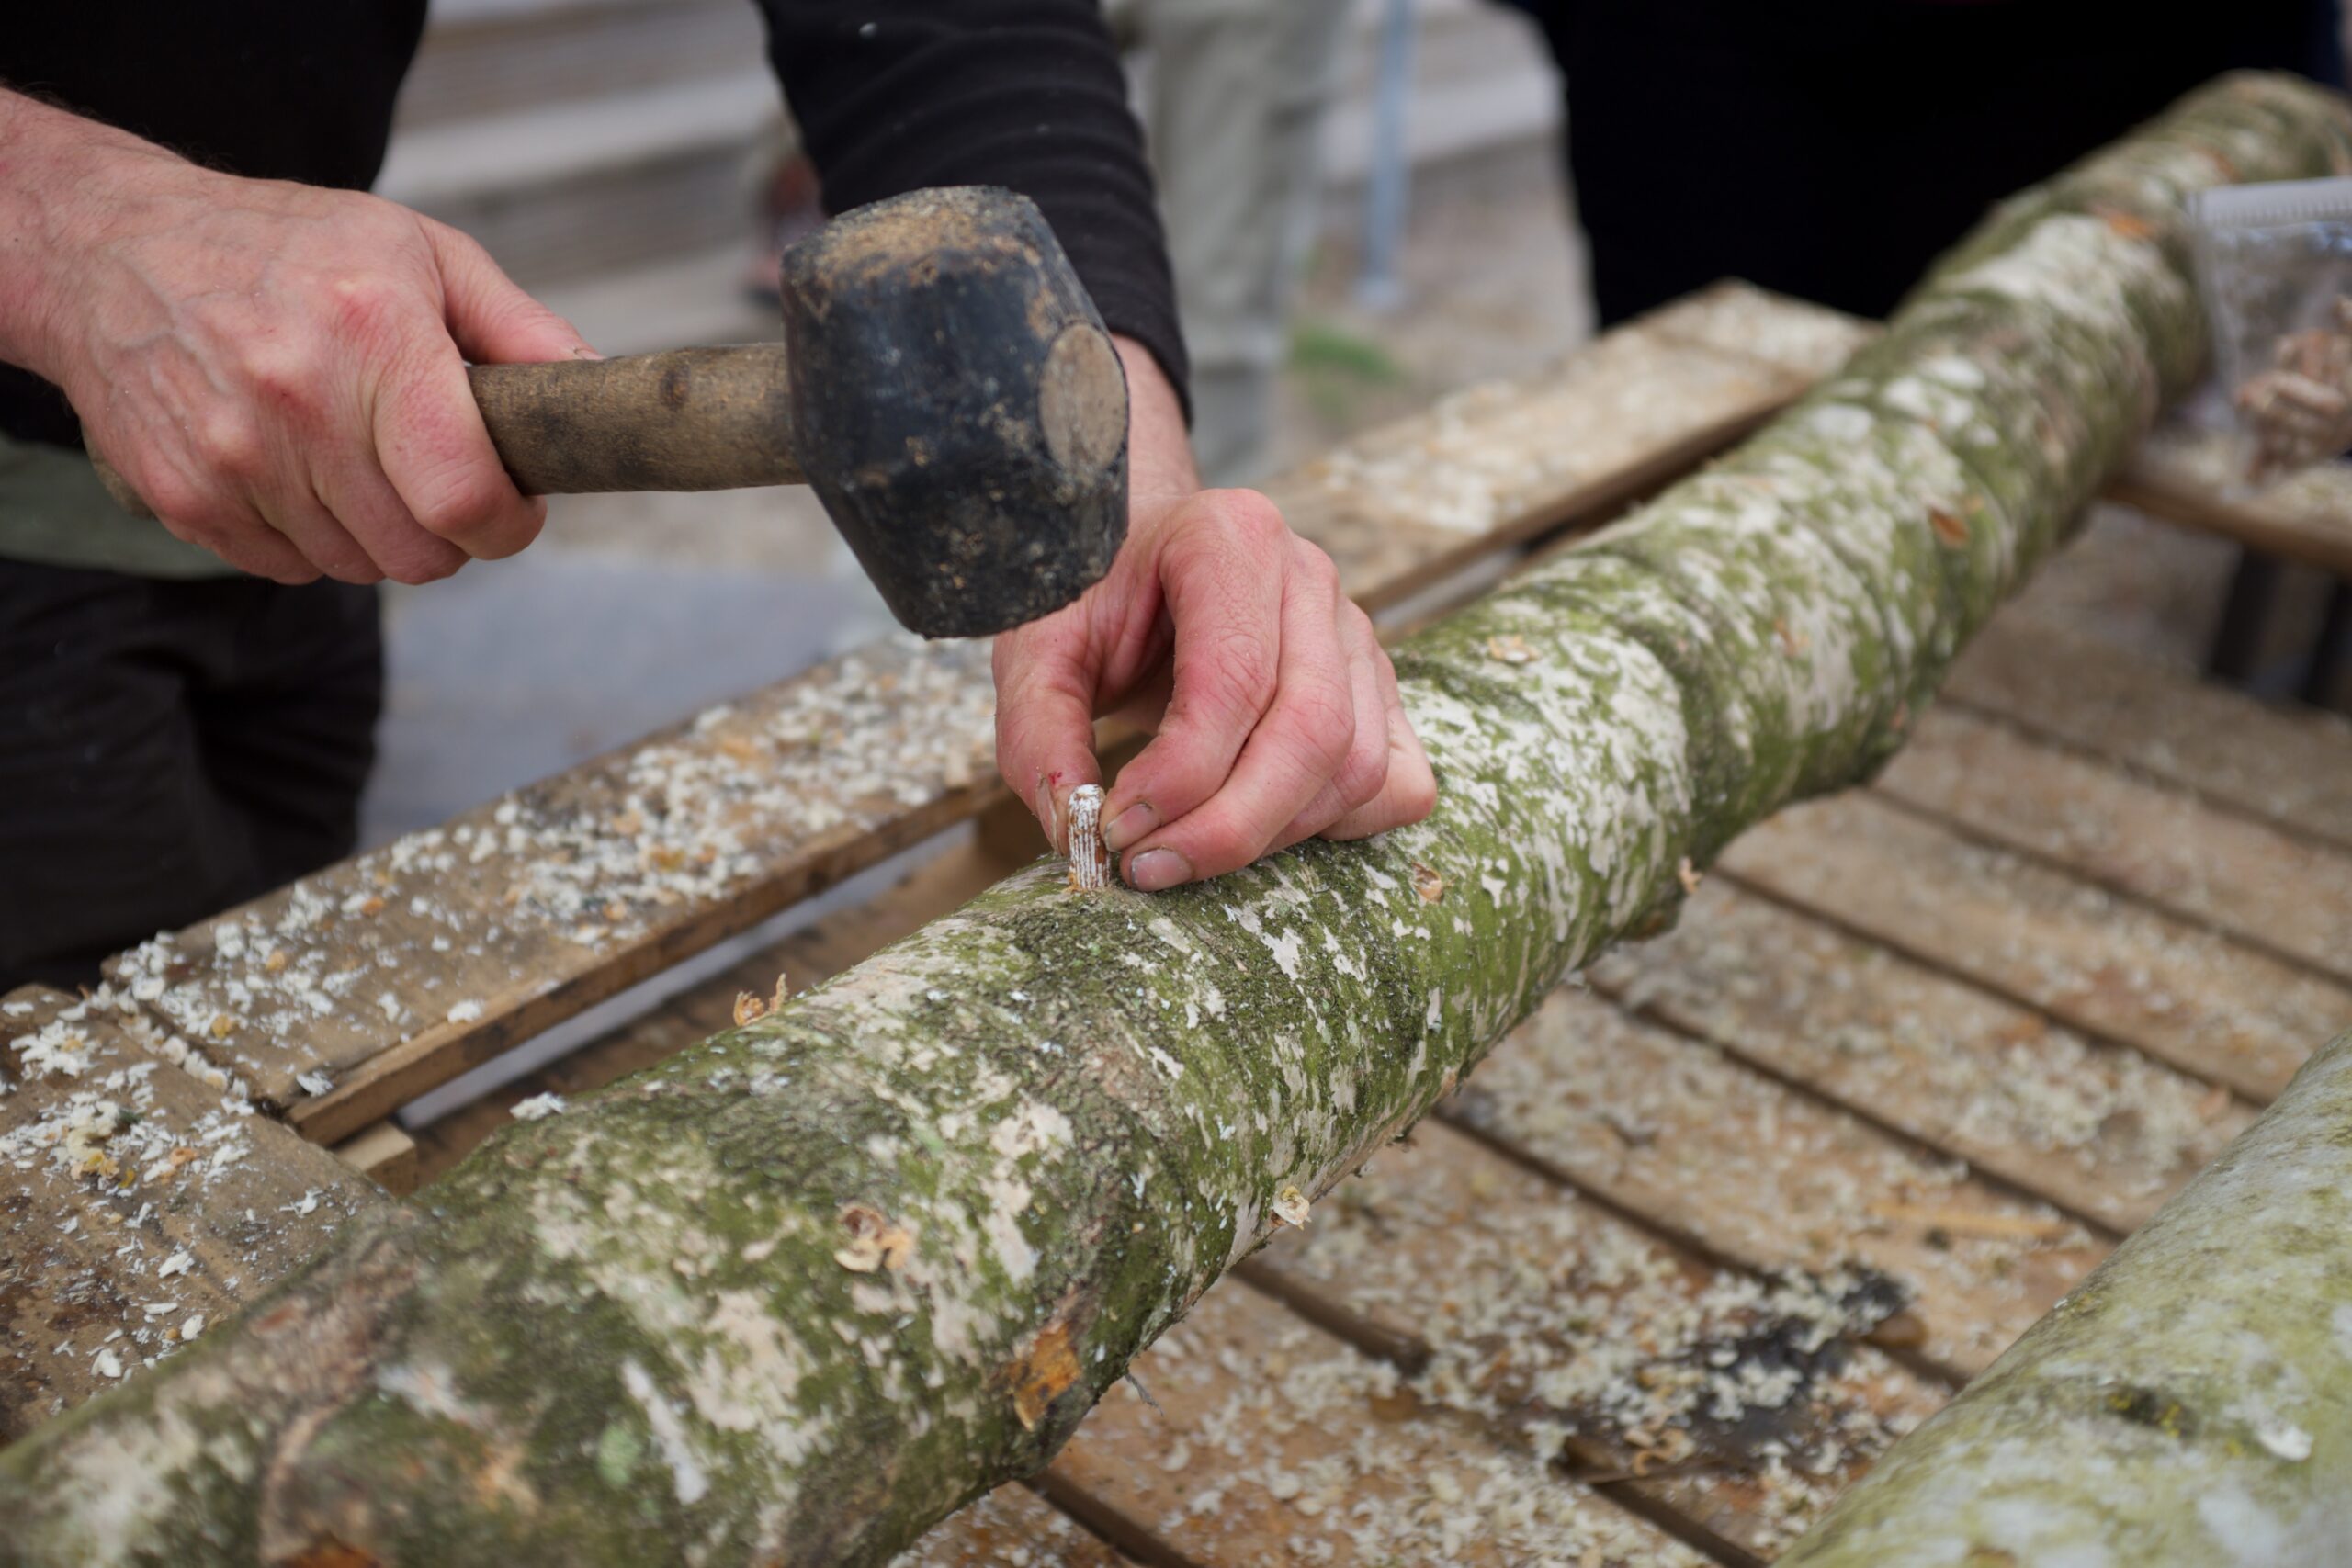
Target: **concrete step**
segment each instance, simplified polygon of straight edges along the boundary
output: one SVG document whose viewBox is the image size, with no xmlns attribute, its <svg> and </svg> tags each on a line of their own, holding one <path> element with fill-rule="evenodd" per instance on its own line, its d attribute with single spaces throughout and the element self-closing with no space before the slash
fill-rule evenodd
<svg viewBox="0 0 2352 1568">
<path fill-rule="evenodd" d="M 472 233 L 526 286 L 536 288 L 694 257 L 750 240 L 747 170 L 777 122 L 781 100 L 765 62 L 755 6 L 741 0 L 443 0 L 412 84 L 379 190 Z M 1558 85 L 1534 33 L 1521 19 L 1476 0 L 1423 0 L 1407 144 L 1416 167 L 1475 159 L 1552 135 L 1559 118 Z M 1371 161 L 1378 6 L 1363 4 L 1346 31 L 1340 100 L 1326 128 L 1326 179 L 1339 187 L 1361 183 Z"/>
<path fill-rule="evenodd" d="M 685 345 L 772 341 L 782 335 L 775 306 L 749 299 L 742 287 L 748 244 L 740 235 L 731 242 L 623 269 L 560 281 L 536 291 L 541 301 L 573 323 L 598 351 L 610 356 Z"/>
<path fill-rule="evenodd" d="M 478 238 L 526 287 L 696 252 L 750 232 L 744 169 L 753 151 L 778 123 L 782 102 L 769 70 L 755 57 L 726 73 L 423 126 L 396 136 L 378 190 Z"/>
<path fill-rule="evenodd" d="M 695 77 L 729 74 L 762 58 L 765 34 L 752 0 L 435 0 L 424 45 L 401 96 L 397 121 L 401 131 L 473 118 L 503 116 L 530 107 L 630 92 Z"/>
</svg>

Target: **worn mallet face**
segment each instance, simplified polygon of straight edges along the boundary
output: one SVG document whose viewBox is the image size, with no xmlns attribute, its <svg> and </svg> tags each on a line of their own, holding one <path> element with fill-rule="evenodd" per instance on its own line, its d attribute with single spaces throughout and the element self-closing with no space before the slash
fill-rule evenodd
<svg viewBox="0 0 2352 1568">
<path fill-rule="evenodd" d="M 796 457 L 842 533 L 899 620 L 925 637 L 979 636 L 1003 631 L 1066 605 L 1105 573 L 1125 535 L 1127 389 L 1111 338 L 1042 216 L 1027 198 L 997 187 L 951 187 L 913 193 L 845 213 L 786 254 L 782 283 Z"/>
</svg>

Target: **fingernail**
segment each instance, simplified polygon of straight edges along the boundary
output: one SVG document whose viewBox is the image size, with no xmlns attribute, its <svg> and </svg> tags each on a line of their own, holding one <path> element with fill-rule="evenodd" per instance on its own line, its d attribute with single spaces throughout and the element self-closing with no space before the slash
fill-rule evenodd
<svg viewBox="0 0 2352 1568">
<path fill-rule="evenodd" d="M 1125 809 L 1102 829 L 1102 840 L 1114 855 L 1146 836 L 1159 825 L 1158 813 L 1147 803 L 1139 802 Z"/>
<path fill-rule="evenodd" d="M 1178 851 L 1159 847 L 1133 857 L 1127 864 L 1127 877 L 1131 886 L 1139 891 L 1155 892 L 1192 880 L 1193 869 L 1189 863 Z"/>
<path fill-rule="evenodd" d="M 584 360 L 600 361 L 605 357 L 590 346 L 583 343 L 576 345 L 572 352 L 575 358 Z"/>
</svg>

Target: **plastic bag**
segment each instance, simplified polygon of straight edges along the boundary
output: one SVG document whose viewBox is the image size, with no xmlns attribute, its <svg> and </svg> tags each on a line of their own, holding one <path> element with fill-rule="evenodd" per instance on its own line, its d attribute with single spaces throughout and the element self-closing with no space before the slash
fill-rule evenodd
<svg viewBox="0 0 2352 1568">
<path fill-rule="evenodd" d="M 2262 487 L 2352 448 L 2352 177 L 2219 187 L 2201 192 L 2190 203 L 2197 269 L 2222 392 L 2226 397 L 2246 483 Z"/>
</svg>

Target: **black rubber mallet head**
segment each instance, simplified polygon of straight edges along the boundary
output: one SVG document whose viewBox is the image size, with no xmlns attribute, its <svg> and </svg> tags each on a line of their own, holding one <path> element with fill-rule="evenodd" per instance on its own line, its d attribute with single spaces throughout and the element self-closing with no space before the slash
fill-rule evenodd
<svg viewBox="0 0 2352 1568">
<path fill-rule="evenodd" d="M 526 494 L 697 491 L 808 482 L 897 617 L 924 637 L 984 636 L 1006 630 L 1068 604 L 1106 572 L 1126 532 L 1127 400 L 1124 373 L 1106 329 L 1035 205 L 1007 189 L 976 186 L 922 190 L 846 212 L 786 253 L 783 280 L 785 344 L 675 350 L 609 360 L 473 367 L 469 375 L 488 431 L 507 469 Z M 101 463 L 116 499 L 143 513 L 136 497 Z"/>
</svg>

